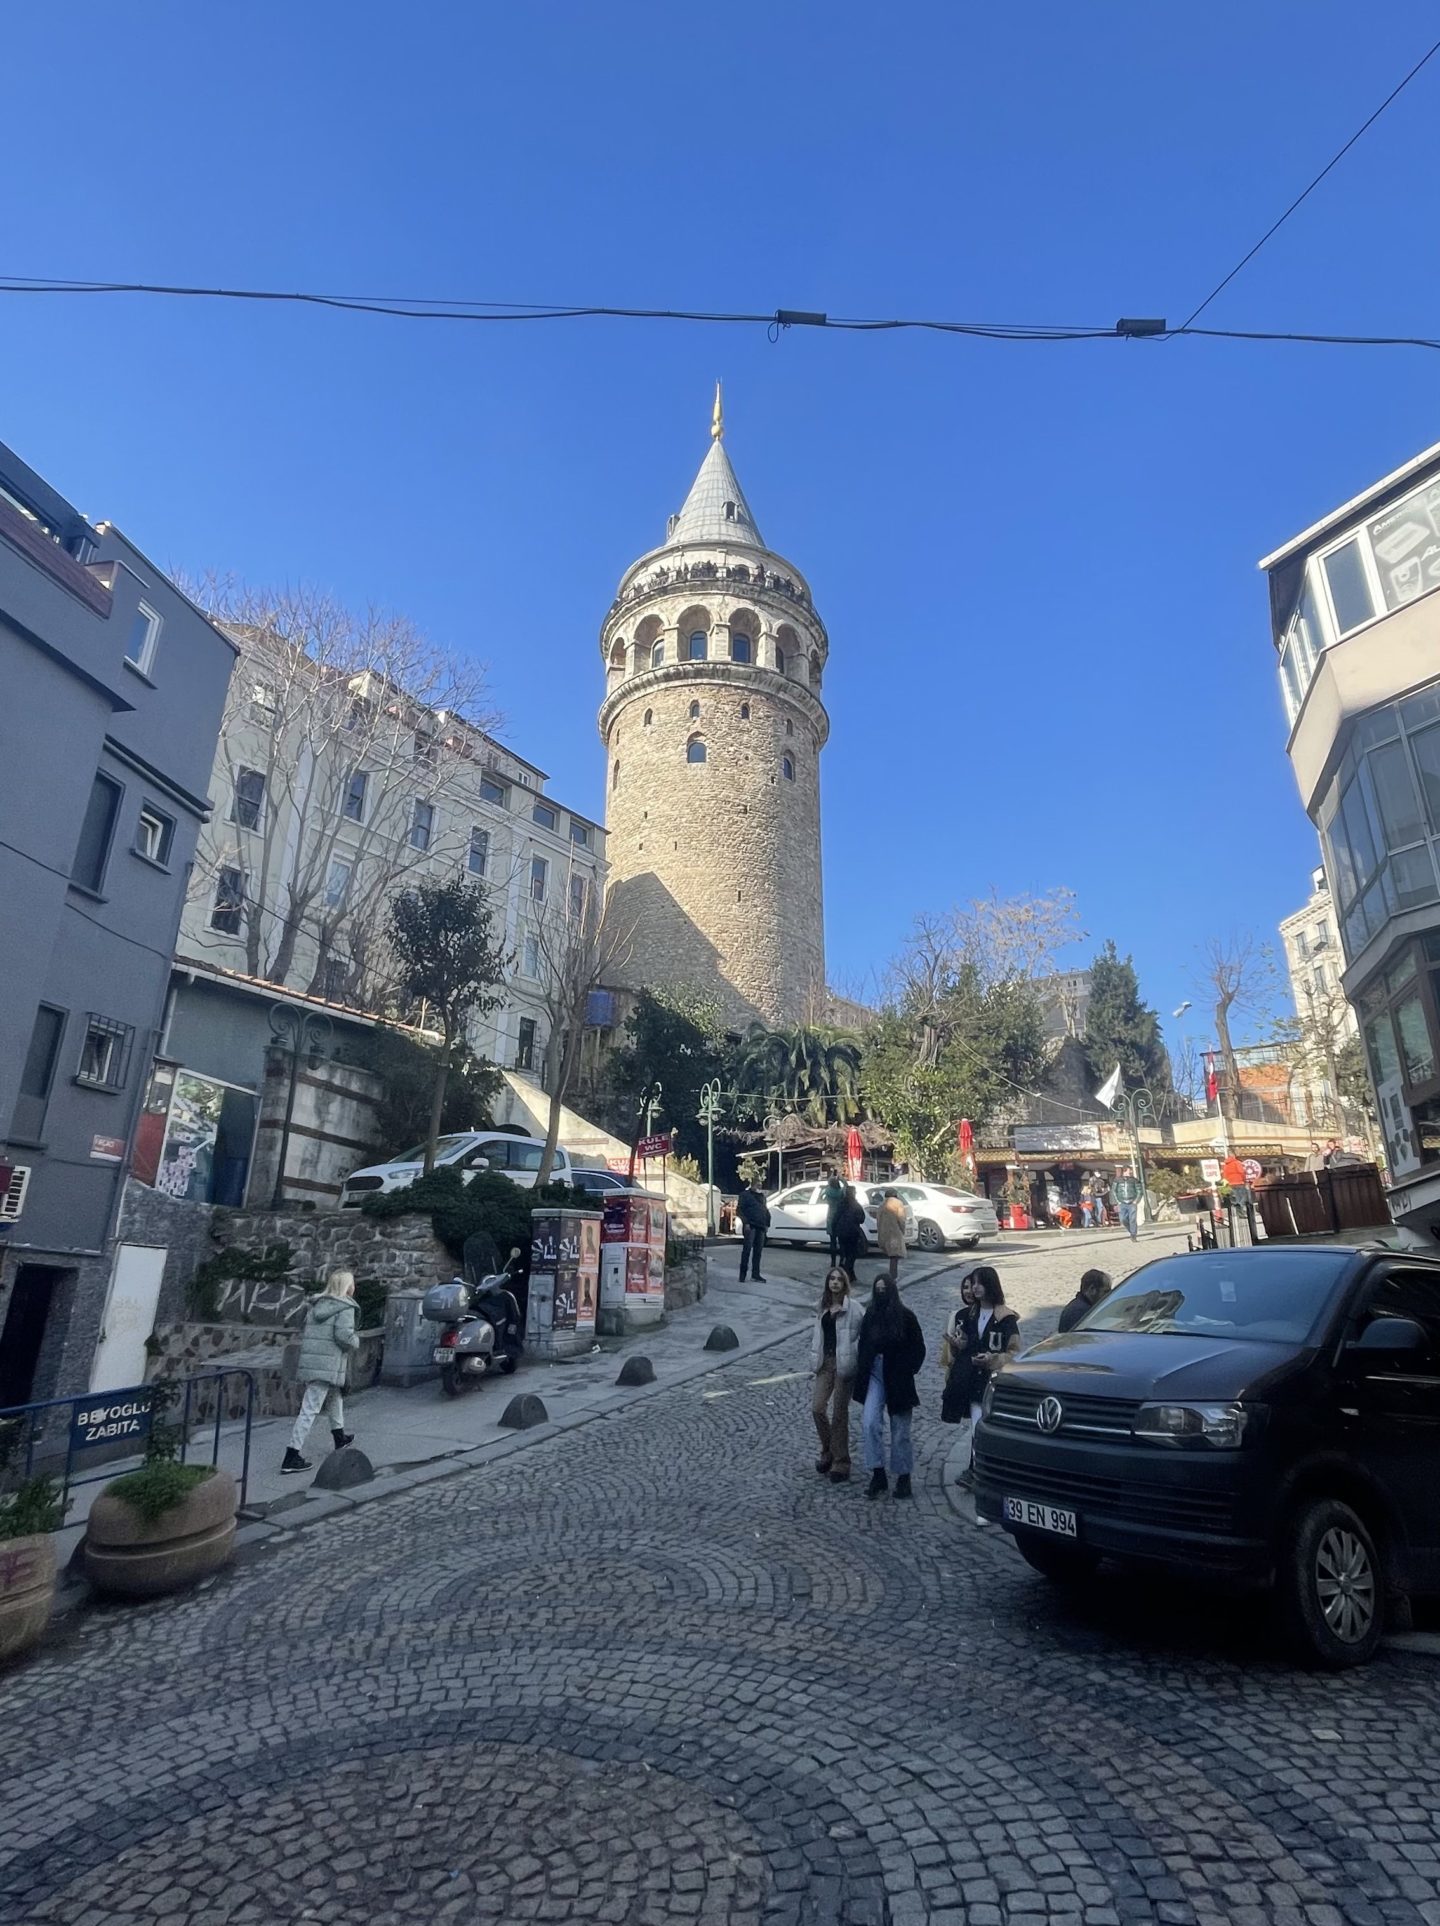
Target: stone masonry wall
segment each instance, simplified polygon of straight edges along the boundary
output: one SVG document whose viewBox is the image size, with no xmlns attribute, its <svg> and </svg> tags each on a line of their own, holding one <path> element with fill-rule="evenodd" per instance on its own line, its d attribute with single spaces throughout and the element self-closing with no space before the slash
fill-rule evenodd
<svg viewBox="0 0 1440 1926">
<path fill-rule="evenodd" d="M 818 757 L 829 727 L 817 690 L 826 645 L 819 621 L 779 597 L 699 586 L 693 579 L 682 591 L 612 613 L 601 641 L 607 651 L 624 644 L 624 668 L 610 670 L 601 725 L 607 748 L 607 849 L 616 926 L 631 932 L 628 957 L 619 975 L 636 986 L 691 982 L 720 989 L 731 1022 L 793 1022 L 815 1017 L 824 980 Z M 710 654 L 702 661 L 682 660 L 691 625 L 707 629 Z M 731 625 L 751 636 L 753 663 L 737 663 L 730 658 Z M 706 746 L 704 763 L 687 762 L 687 744 L 697 736 Z M 650 667 L 651 633 L 666 645 L 663 665 Z M 786 667 L 780 672 L 776 650 L 783 630 Z M 786 755 L 794 762 L 794 780 L 782 774 Z"/>
<path fill-rule="evenodd" d="M 217 1243 L 260 1253 L 269 1245 L 283 1241 L 291 1247 L 290 1276 L 318 1280 L 332 1267 L 350 1268 L 359 1280 L 372 1279 L 391 1289 L 426 1285 L 454 1274 L 454 1261 L 435 1237 L 427 1214 L 376 1220 L 355 1209 L 324 1211 L 259 1211 L 215 1210 Z"/>
</svg>

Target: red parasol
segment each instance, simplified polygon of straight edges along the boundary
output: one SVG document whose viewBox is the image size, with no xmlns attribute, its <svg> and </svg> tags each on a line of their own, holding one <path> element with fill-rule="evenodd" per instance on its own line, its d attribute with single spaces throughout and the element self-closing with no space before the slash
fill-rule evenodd
<svg viewBox="0 0 1440 1926">
<path fill-rule="evenodd" d="M 847 1175 L 852 1182 L 861 1180 L 863 1168 L 863 1143 L 859 1130 L 852 1126 L 848 1131 L 846 1145 Z"/>
</svg>

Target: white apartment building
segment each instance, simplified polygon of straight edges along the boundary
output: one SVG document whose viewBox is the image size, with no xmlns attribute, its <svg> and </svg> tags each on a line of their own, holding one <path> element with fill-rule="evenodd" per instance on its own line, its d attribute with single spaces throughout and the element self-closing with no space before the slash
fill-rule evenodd
<svg viewBox="0 0 1440 1926">
<path fill-rule="evenodd" d="M 1334 908 L 1323 867 L 1317 867 L 1312 873 L 1312 891 L 1305 905 L 1279 924 L 1295 1013 L 1302 1025 L 1314 1025 L 1341 1042 L 1359 1032 L 1354 1011 L 1344 997 L 1340 979 L 1344 967 L 1336 927 Z"/>
<path fill-rule="evenodd" d="M 411 704 L 375 678 L 296 676 L 292 658 L 268 682 L 258 653 L 237 668 L 237 692 L 221 736 L 210 789 L 214 815 L 202 836 L 176 955 L 356 1009 L 374 1009 L 384 974 L 384 932 L 388 902 L 420 877 L 462 876 L 492 893 L 495 932 L 511 961 L 503 1007 L 478 1021 L 469 1042 L 476 1051 L 506 1069 L 538 1072 L 547 1038 L 537 928 L 542 918 L 578 912 L 604 886 L 604 831 L 596 822 L 549 795 L 545 771 L 451 714 Z"/>
</svg>

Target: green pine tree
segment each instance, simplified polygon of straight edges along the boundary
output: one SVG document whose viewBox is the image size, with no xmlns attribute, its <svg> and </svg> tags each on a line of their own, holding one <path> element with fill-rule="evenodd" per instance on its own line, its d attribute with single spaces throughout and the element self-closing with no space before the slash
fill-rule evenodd
<svg viewBox="0 0 1440 1926">
<path fill-rule="evenodd" d="M 1171 1068 L 1156 1012 L 1141 999 L 1136 971 L 1131 956 L 1120 957 L 1114 941 L 1109 938 L 1091 965 L 1089 1002 L 1084 1043 L 1090 1071 L 1097 1088 L 1119 1064 L 1126 1089 L 1145 1084 L 1158 1097 L 1169 1094 L 1171 1086 Z"/>
</svg>

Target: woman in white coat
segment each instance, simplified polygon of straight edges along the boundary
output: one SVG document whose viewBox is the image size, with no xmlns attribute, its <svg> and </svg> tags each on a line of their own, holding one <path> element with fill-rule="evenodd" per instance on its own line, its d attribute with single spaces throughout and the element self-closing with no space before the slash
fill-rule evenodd
<svg viewBox="0 0 1440 1926">
<path fill-rule="evenodd" d="M 852 1298 L 849 1274 L 839 1265 L 828 1270 L 812 1335 L 811 1367 L 814 1378 L 812 1413 L 819 1441 L 818 1473 L 839 1484 L 850 1479 L 849 1417 L 863 1308 Z"/>
</svg>

